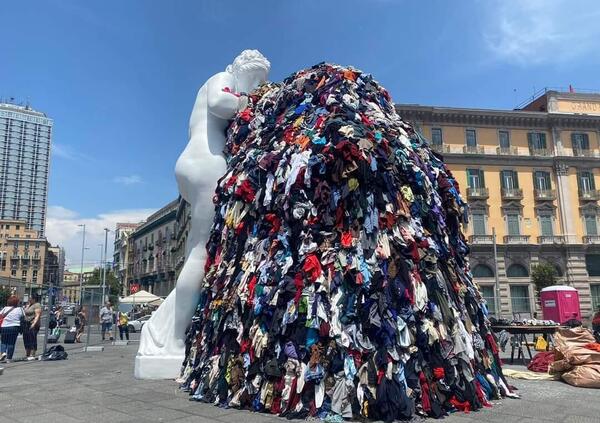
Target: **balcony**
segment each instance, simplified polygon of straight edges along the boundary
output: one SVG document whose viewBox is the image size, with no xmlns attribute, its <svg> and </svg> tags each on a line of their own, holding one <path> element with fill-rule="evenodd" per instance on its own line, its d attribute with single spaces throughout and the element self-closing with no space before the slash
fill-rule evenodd
<svg viewBox="0 0 600 423">
<path fill-rule="evenodd" d="M 579 190 L 579 199 L 583 201 L 598 201 L 600 198 L 600 192 L 597 190 Z"/>
<path fill-rule="evenodd" d="M 442 154 L 446 153 L 450 153 L 450 146 L 442 144 L 432 144 L 431 147 L 433 150 L 437 152 Z"/>
<path fill-rule="evenodd" d="M 535 188 L 534 193 L 535 200 L 542 201 L 552 201 L 556 199 L 556 192 L 555 190 L 547 189 L 536 189 Z"/>
<path fill-rule="evenodd" d="M 582 149 L 574 148 L 573 151 L 573 155 L 576 157 L 598 157 L 598 152 L 593 150 L 587 149 Z"/>
<path fill-rule="evenodd" d="M 497 147 L 497 149 L 496 150 L 498 155 L 518 155 L 519 153 L 518 148 L 516 147 Z"/>
<path fill-rule="evenodd" d="M 483 187 L 473 188 L 469 188 L 471 187 L 467 188 L 467 195 L 468 199 L 488 199 L 489 197 L 489 192 L 488 188 Z"/>
<path fill-rule="evenodd" d="M 565 240 L 564 236 L 554 235 L 556 236 L 538 236 L 537 239 L 538 244 L 549 245 L 560 244 L 564 244 Z"/>
<path fill-rule="evenodd" d="M 473 245 L 489 245 L 493 244 L 493 236 L 491 235 L 471 235 L 469 238 L 469 243 Z"/>
<path fill-rule="evenodd" d="M 528 235 L 507 235 L 505 236 L 504 237 L 504 243 L 507 244 L 528 244 L 530 236 Z"/>
<path fill-rule="evenodd" d="M 583 243 L 586 244 L 600 244 L 600 235 L 585 235 L 587 236 L 583 236 Z"/>
<path fill-rule="evenodd" d="M 530 148 L 529 151 L 530 155 L 533 156 L 549 157 L 552 156 L 552 150 L 551 150 L 547 148 Z"/>
<path fill-rule="evenodd" d="M 485 154 L 485 151 L 483 146 L 464 146 L 463 149 L 463 153 L 468 154 Z"/>
<path fill-rule="evenodd" d="M 523 194 L 522 189 L 518 188 L 502 188 L 501 192 L 502 198 L 502 199 L 507 200 L 520 200 L 523 198 Z"/>
</svg>

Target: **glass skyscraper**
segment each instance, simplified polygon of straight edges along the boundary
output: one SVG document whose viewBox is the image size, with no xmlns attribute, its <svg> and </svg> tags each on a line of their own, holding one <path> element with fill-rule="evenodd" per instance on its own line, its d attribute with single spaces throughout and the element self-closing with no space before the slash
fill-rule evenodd
<svg viewBox="0 0 600 423">
<path fill-rule="evenodd" d="M 50 149 L 53 121 L 43 113 L 33 110 L 27 106 L 22 106 L 0 102 L 0 219 L 26 220 L 28 228 L 39 231 L 39 236 L 44 236 L 47 204 L 48 180 Z"/>
</svg>

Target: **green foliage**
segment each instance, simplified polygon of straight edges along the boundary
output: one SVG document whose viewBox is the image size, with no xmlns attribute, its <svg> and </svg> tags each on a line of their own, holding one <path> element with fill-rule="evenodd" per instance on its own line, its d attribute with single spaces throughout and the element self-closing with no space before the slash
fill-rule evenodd
<svg viewBox="0 0 600 423">
<path fill-rule="evenodd" d="M 541 263 L 532 267 L 531 278 L 532 282 L 535 284 L 536 290 L 539 293 L 543 288 L 557 284 L 556 283 L 557 273 L 556 268 L 552 265 L 548 263 Z"/>
<path fill-rule="evenodd" d="M 112 304 L 115 305 L 118 303 L 118 299 L 120 295 L 122 288 L 121 284 L 117 278 L 111 270 L 107 269 L 106 274 L 106 281 L 107 293 Z M 84 285 L 101 286 L 102 284 L 102 270 L 98 268 L 94 270 L 92 276 L 86 281 Z"/>
<path fill-rule="evenodd" d="M 0 288 L 0 307 L 4 307 L 5 306 L 7 301 L 11 294 L 12 293 L 10 289 L 6 288 Z"/>
</svg>

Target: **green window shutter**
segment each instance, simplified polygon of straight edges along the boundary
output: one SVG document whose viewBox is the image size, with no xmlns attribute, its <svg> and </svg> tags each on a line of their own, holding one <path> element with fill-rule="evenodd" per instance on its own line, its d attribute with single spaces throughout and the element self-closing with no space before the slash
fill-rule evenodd
<svg viewBox="0 0 600 423">
<path fill-rule="evenodd" d="M 547 215 L 544 215 L 539 217 L 541 229 L 541 235 L 544 236 L 553 236 L 552 217 Z"/>
<path fill-rule="evenodd" d="M 531 132 L 530 131 L 527 135 L 528 141 L 528 145 L 530 149 L 532 149 L 534 148 L 534 144 L 533 140 L 534 134 Z"/>
<path fill-rule="evenodd" d="M 505 176 L 505 172 L 503 169 L 500 173 L 500 179 L 501 187 L 502 189 L 506 189 Z"/>
<path fill-rule="evenodd" d="M 586 231 L 586 235 L 594 236 L 598 235 L 597 226 L 596 216 L 592 215 L 586 215 L 584 216 Z"/>
<path fill-rule="evenodd" d="M 582 176 L 582 172 L 577 172 L 577 179 L 578 191 L 582 191 L 582 185 L 581 181 L 583 174 Z"/>
<path fill-rule="evenodd" d="M 507 217 L 508 234 L 511 235 L 520 235 L 519 220 L 519 215 L 515 214 L 508 214 Z"/>
<path fill-rule="evenodd" d="M 574 150 L 580 148 L 579 141 L 579 140 L 576 133 L 571 133 L 571 141 L 572 147 Z"/>
<path fill-rule="evenodd" d="M 483 213 L 476 213 L 472 215 L 473 223 L 473 234 L 476 235 L 486 235 L 485 216 Z"/>
<path fill-rule="evenodd" d="M 546 134 L 544 133 L 540 133 L 539 136 L 539 148 L 544 149 L 548 148 L 547 147 L 546 140 Z"/>
<path fill-rule="evenodd" d="M 518 175 L 519 174 L 515 171 L 511 171 L 513 178 L 514 188 L 519 188 Z"/>
<path fill-rule="evenodd" d="M 480 169 L 478 172 L 479 174 L 479 179 L 480 187 L 485 188 L 486 186 L 485 184 L 484 171 Z"/>
</svg>

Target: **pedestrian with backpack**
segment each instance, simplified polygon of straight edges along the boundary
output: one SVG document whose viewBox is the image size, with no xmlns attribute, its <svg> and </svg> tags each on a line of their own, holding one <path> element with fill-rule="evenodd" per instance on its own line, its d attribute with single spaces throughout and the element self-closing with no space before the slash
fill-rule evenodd
<svg viewBox="0 0 600 423">
<path fill-rule="evenodd" d="M 23 308 L 19 307 L 20 302 L 18 297 L 13 295 L 7 300 L 7 305 L 0 312 L 0 362 L 9 362 L 12 360 L 18 335 L 21 329 L 21 325 L 25 314 Z"/>
</svg>

